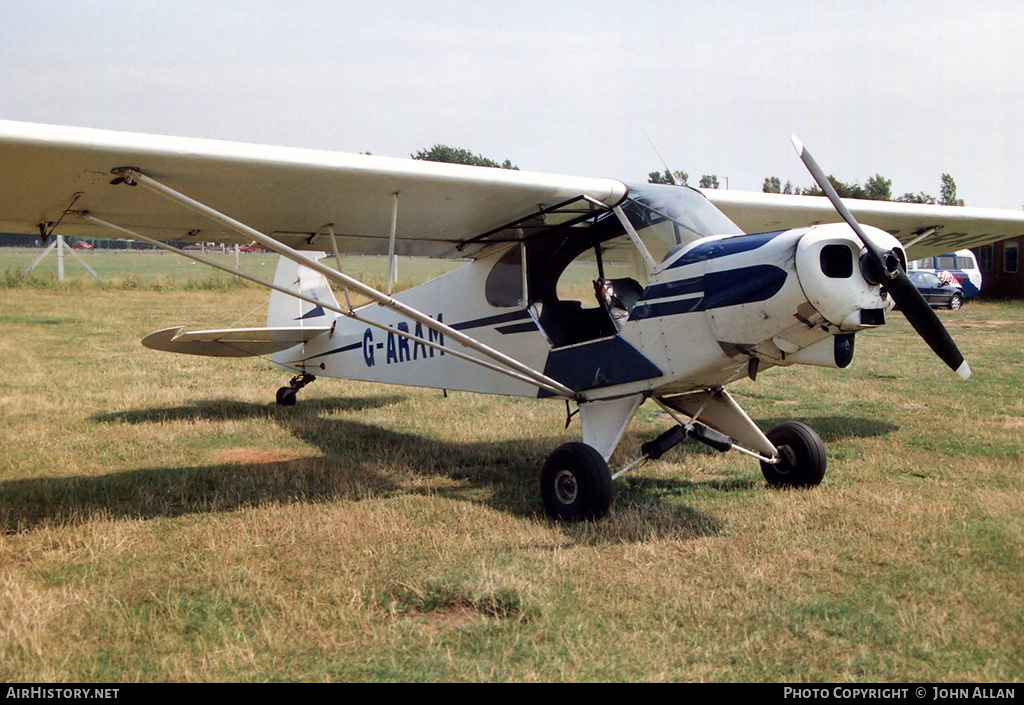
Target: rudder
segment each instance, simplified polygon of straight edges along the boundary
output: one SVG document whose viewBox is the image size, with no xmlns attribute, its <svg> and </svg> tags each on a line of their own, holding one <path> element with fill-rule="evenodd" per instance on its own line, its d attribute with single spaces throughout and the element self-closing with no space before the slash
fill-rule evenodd
<svg viewBox="0 0 1024 705">
<path fill-rule="evenodd" d="M 336 312 L 272 289 L 268 306 L 267 327 L 322 326 L 327 325 L 340 316 Z M 275 285 L 298 293 L 327 305 L 337 307 L 337 301 L 326 277 L 320 273 L 285 257 L 280 256 L 274 278 Z M 315 260 L 326 256 L 321 252 L 306 253 Z"/>
</svg>

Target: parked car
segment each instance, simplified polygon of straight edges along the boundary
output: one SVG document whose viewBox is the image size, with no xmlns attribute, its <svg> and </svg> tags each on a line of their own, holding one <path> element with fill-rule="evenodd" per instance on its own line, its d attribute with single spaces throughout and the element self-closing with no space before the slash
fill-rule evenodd
<svg viewBox="0 0 1024 705">
<path fill-rule="evenodd" d="M 962 287 L 952 282 L 942 280 L 937 275 L 927 271 L 913 271 L 908 274 L 910 280 L 933 308 L 944 307 L 954 310 L 959 310 L 964 303 L 964 291 Z"/>
<path fill-rule="evenodd" d="M 942 280 L 963 288 L 963 295 L 968 298 L 979 294 L 982 282 L 982 276 L 975 255 L 968 248 L 951 253 L 929 257 L 910 262 L 910 271 L 924 270 L 936 275 Z"/>
<path fill-rule="evenodd" d="M 90 243 L 83 241 L 79 240 L 72 243 L 71 246 L 73 249 L 88 250 L 94 249 Z"/>
</svg>

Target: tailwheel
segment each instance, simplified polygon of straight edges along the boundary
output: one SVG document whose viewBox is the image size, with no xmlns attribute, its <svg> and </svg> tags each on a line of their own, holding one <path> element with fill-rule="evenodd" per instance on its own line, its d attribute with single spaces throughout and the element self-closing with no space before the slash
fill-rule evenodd
<svg viewBox="0 0 1024 705">
<path fill-rule="evenodd" d="M 289 386 L 278 388 L 276 396 L 276 403 L 281 406 L 295 406 L 297 399 L 297 392 L 304 387 L 315 380 L 315 376 L 305 373 L 301 373 L 290 379 Z"/>
<path fill-rule="evenodd" d="M 606 515 L 611 505 L 613 490 L 611 475 L 607 463 L 597 450 L 588 445 L 576 442 L 560 446 L 548 457 L 541 474 L 541 494 L 545 509 L 550 516 L 557 519 L 574 520 L 598 519 Z"/>
<path fill-rule="evenodd" d="M 770 430 L 766 435 L 769 441 L 777 448 L 780 457 L 777 463 L 761 462 L 762 473 L 769 485 L 777 487 L 809 487 L 819 485 L 825 475 L 827 460 L 823 442 L 815 431 L 805 424 L 797 422 L 783 422 Z"/>
<path fill-rule="evenodd" d="M 278 389 L 276 396 L 276 403 L 280 406 L 295 406 L 297 399 L 297 389 L 290 387 L 282 387 Z"/>
</svg>

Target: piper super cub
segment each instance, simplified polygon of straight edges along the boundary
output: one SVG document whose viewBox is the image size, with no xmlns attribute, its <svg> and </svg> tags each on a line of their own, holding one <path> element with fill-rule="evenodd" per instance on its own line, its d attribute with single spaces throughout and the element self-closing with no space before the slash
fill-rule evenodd
<svg viewBox="0 0 1024 705">
<path fill-rule="evenodd" d="M 856 331 L 882 325 L 894 303 L 944 362 L 966 380 L 971 371 L 941 323 L 906 277 L 907 260 L 1024 233 L 1024 213 L 840 199 L 808 153 L 793 139 L 802 159 L 828 198 L 743 194 L 387 158 L 0 121 L 0 231 L 130 238 L 217 266 L 179 247 L 188 242 L 253 243 L 281 254 L 273 283 L 241 275 L 272 289 L 266 328 L 192 331 L 176 328 L 155 332 L 143 340 L 148 347 L 169 352 L 218 356 L 266 356 L 294 377 L 276 393 L 278 404 L 293 405 L 300 388 L 320 376 L 467 391 L 560 399 L 578 406 L 583 441 L 562 445 L 547 458 L 541 473 L 541 495 L 547 513 L 560 519 L 597 518 L 609 511 L 614 477 L 689 437 L 723 451 L 735 449 L 757 458 L 769 485 L 813 486 L 824 478 L 827 456 L 818 434 L 802 423 L 784 422 L 764 434 L 725 390 L 729 383 L 774 366 L 801 364 L 846 368 L 853 358 Z M 324 253 L 427 256 L 468 260 L 450 273 L 396 295 L 375 289 L 343 273 Z M 643 447 L 641 457 L 612 474 L 607 463 L 639 406 L 651 398 L 677 422 Z M 574 293 L 562 280 L 574 262 L 591 267 L 592 292 Z M 372 303 L 353 307 L 350 292 L 368 297 Z M 330 284 L 345 294 L 340 304 Z"/>
</svg>

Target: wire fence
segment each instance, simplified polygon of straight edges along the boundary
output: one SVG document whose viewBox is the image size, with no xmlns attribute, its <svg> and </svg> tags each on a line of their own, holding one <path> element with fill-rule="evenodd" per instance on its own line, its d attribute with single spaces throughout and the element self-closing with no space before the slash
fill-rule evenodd
<svg viewBox="0 0 1024 705">
<path fill-rule="evenodd" d="M 159 249 L 149 244 L 138 241 L 114 238 L 94 238 L 72 237 L 64 236 L 64 243 L 73 249 L 82 250 L 135 250 L 142 251 Z M 0 233 L 0 248 L 19 248 L 23 249 L 44 248 L 53 243 L 54 235 L 44 240 L 39 234 Z M 235 250 L 233 245 L 216 245 L 200 243 L 167 241 L 167 244 L 183 250 L 226 253 Z"/>
</svg>

